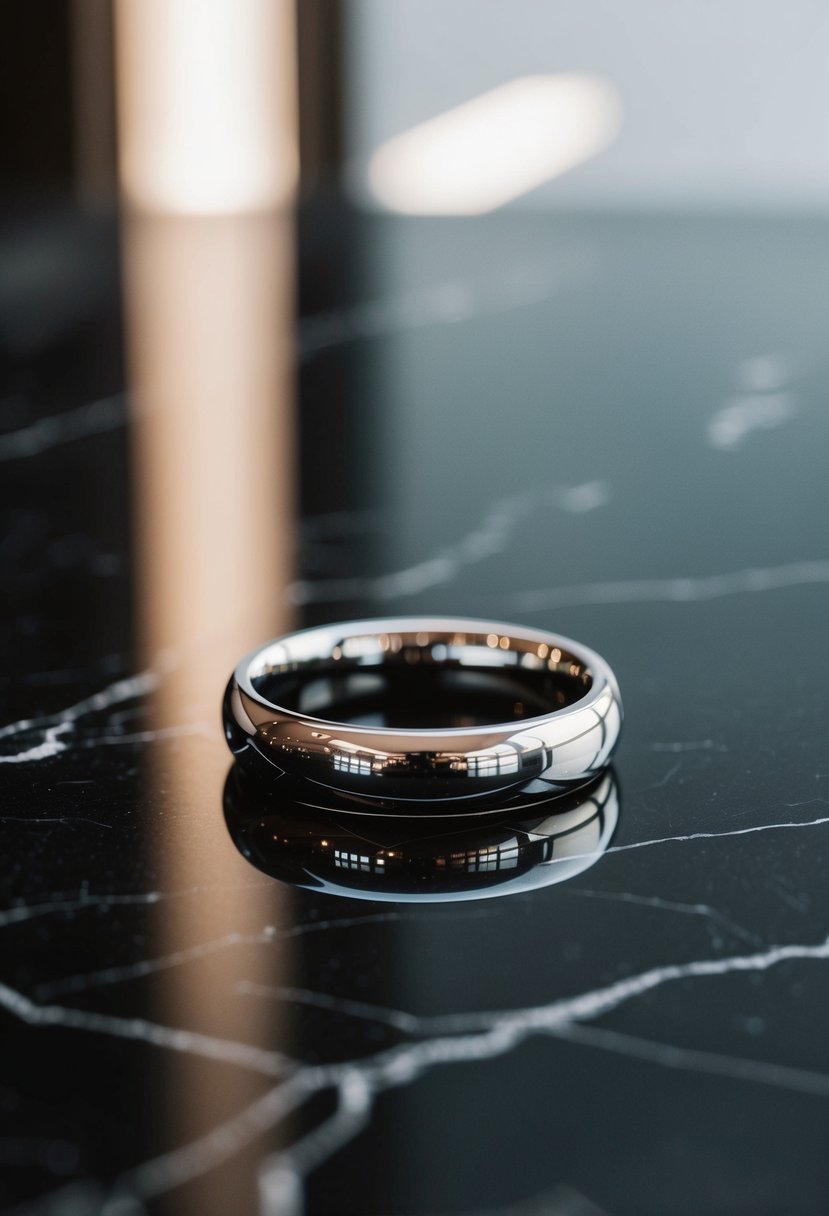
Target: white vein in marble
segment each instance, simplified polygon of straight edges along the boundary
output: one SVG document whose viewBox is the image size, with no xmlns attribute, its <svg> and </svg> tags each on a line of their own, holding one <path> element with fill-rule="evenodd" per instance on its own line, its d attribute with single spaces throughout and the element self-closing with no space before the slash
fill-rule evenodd
<svg viewBox="0 0 829 1216">
<path fill-rule="evenodd" d="M 546 507 L 552 507 L 572 513 L 582 513 L 600 508 L 611 500 L 612 494 L 607 482 L 596 480 L 576 486 L 541 486 L 502 498 L 489 507 L 478 525 L 458 540 L 419 562 L 394 572 L 379 575 L 296 582 L 288 590 L 288 600 L 295 605 L 334 602 L 358 598 L 387 602 L 413 595 L 454 581 L 464 569 L 496 556 L 506 551 L 517 529 L 536 512 Z"/>
<path fill-rule="evenodd" d="M 788 387 L 792 374 L 787 362 L 781 355 L 768 354 L 741 361 L 736 370 L 737 393 L 727 399 L 707 423 L 706 434 L 709 445 L 718 450 L 734 450 L 742 447 L 752 431 L 773 429 L 793 420 L 799 415 L 799 400 Z"/>
<path fill-rule="evenodd" d="M 188 736 L 200 736 L 213 740 L 220 738 L 219 728 L 204 722 L 181 723 L 145 731 L 132 732 L 96 729 L 93 725 L 87 727 L 83 738 L 79 738 L 76 733 L 80 723 L 92 715 L 108 711 L 113 707 L 144 698 L 158 688 L 164 675 L 172 669 L 182 656 L 166 652 L 160 655 L 154 666 L 134 675 L 118 679 L 102 689 L 63 709 L 36 717 L 21 719 L 0 727 L 0 747 L 4 740 L 24 740 L 24 746 L 0 754 L 0 764 L 17 764 L 43 761 L 76 748 L 138 744 Z"/>
<path fill-rule="evenodd" d="M 699 751 L 712 751 L 727 752 L 728 748 L 725 744 L 711 739 L 693 741 L 654 742 L 650 746 L 652 751 L 676 753 Z"/>
<path fill-rule="evenodd" d="M 292 998 L 320 1004 L 344 1014 L 365 1018 L 415 1035 L 430 1036 L 417 1043 L 405 1042 L 356 1061 L 315 1067 L 316 1085 L 336 1088 L 357 1071 L 373 1100 L 385 1090 L 411 1084 L 435 1066 L 493 1059 L 512 1050 L 536 1033 L 575 1038 L 583 1030 L 582 1023 L 610 1013 L 624 1003 L 671 982 L 768 970 L 790 960 L 825 960 L 829 955 L 829 939 L 816 944 L 777 946 L 749 955 L 664 965 L 572 997 L 561 998 L 546 1005 L 513 1011 L 424 1017 L 352 1001 L 341 1003 L 335 999 L 294 989 Z M 730 1076 L 735 1079 L 828 1097 L 829 1076 L 773 1063 L 720 1055 L 618 1035 L 612 1040 L 605 1035 L 597 1038 L 595 1044 L 665 1066 Z M 276 1194 L 292 1193 L 283 1174 L 293 1173 L 299 1182 L 303 1176 L 302 1162 L 293 1162 L 290 1149 L 266 1161 L 260 1182 L 264 1194 L 260 1212 L 273 1216 L 277 1213 L 269 1195 L 269 1179 L 273 1176 L 279 1181 Z M 336 1147 L 341 1148 L 348 1123 L 340 1107 L 328 1124 L 337 1129 Z M 354 1136 L 364 1124 L 362 1089 L 359 1108 L 350 1124 Z M 288 1211 L 301 1212 L 300 1204 Z"/>
<path fill-rule="evenodd" d="M 720 450 L 733 450 L 742 446 L 746 438 L 752 431 L 773 429 L 793 420 L 799 415 L 798 401 L 793 393 L 743 395 L 728 399 L 721 408 L 708 422 L 706 432 L 709 445 Z"/>
<path fill-rule="evenodd" d="M 829 1076 L 808 1070 L 775 1063 L 699 1050 L 647 1039 L 606 1028 L 573 1024 L 558 1032 L 558 1037 L 656 1064 L 665 1067 L 728 1077 L 736 1080 L 765 1084 L 770 1086 L 825 1098 L 829 1097 Z"/>
<path fill-rule="evenodd" d="M 0 728 L 0 740 L 26 735 L 32 732 L 39 732 L 43 736 L 41 740 L 11 754 L 0 755 L 0 763 L 20 763 L 48 758 L 67 750 L 69 745 L 65 737 L 79 720 L 87 715 L 105 710 L 129 700 L 144 696 L 157 688 L 160 674 L 154 670 L 148 670 L 136 675 L 118 680 L 103 689 L 60 711 L 37 718 L 22 719 Z"/>
<path fill-rule="evenodd" d="M 758 936 L 735 922 L 710 904 L 699 902 L 695 903 L 670 900 L 654 895 L 643 895 L 630 892 L 594 890 L 570 886 L 561 888 L 563 895 L 568 896 L 623 903 L 702 918 L 710 923 L 710 926 L 728 934 L 747 944 L 757 946 L 763 943 Z M 715 943 L 721 940 L 718 932 L 714 937 Z"/>
<path fill-rule="evenodd" d="M 655 579 L 637 579 L 575 584 L 518 592 L 509 597 L 509 604 L 515 611 L 532 612 L 562 607 L 578 607 L 592 605 L 613 605 L 627 603 L 681 603 L 702 602 L 742 594 L 752 594 L 800 586 L 823 585 L 829 582 L 829 559 L 817 559 L 794 562 L 770 567 L 758 567 L 711 575 L 674 577 Z"/>
<path fill-rule="evenodd" d="M 39 1000 L 50 1000 L 57 996 L 82 992 L 125 982 L 179 967 L 234 947 L 264 945 L 277 940 L 288 940 L 328 931 L 338 931 L 384 923 L 416 922 L 420 919 L 416 913 L 390 911 L 304 922 L 284 927 L 269 925 L 254 933 L 231 932 L 206 942 L 202 942 L 159 956 L 130 963 L 72 975 L 39 984 L 32 995 Z M 484 909 L 467 913 L 463 911 L 448 912 L 433 920 L 454 920 L 463 915 L 468 919 L 478 919 L 488 914 Z M 4 923 L 0 915 L 0 927 Z"/>
<path fill-rule="evenodd" d="M 545 263 L 527 263 L 499 268 L 495 272 L 474 278 L 453 278 L 306 317 L 300 321 L 298 342 L 301 357 L 306 359 L 323 351 L 357 340 L 369 340 L 429 327 L 465 322 L 479 316 L 499 314 L 534 305 L 587 282 L 595 276 L 597 263 L 589 247 L 571 245 L 560 251 L 556 260 Z"/>
<path fill-rule="evenodd" d="M 188 1052 L 286 1079 L 231 1120 L 194 1142 L 134 1169 L 117 1184 L 114 1198 L 131 1195 L 139 1199 L 155 1196 L 210 1168 L 222 1155 L 233 1153 L 274 1126 L 288 1109 L 315 1093 L 331 1088 L 341 1096 L 338 1110 L 308 1139 L 305 1157 L 312 1165 L 325 1159 L 325 1145 L 339 1148 L 365 1124 L 377 1095 L 390 1088 L 413 1083 L 428 1070 L 445 1064 L 490 1060 L 514 1049 L 533 1034 L 577 1037 L 582 1023 L 606 1016 L 630 1001 L 674 982 L 764 972 L 790 962 L 825 961 L 829 956 L 829 938 L 819 942 L 776 945 L 750 954 L 659 965 L 588 991 L 524 1009 L 424 1016 L 298 990 L 273 993 L 316 1004 L 343 1015 L 363 1017 L 420 1039 L 395 1045 L 367 1057 L 325 1065 L 303 1066 L 273 1051 L 147 1022 L 51 1005 L 41 1006 L 5 985 L 0 985 L 0 1003 L 11 1013 L 38 1029 L 53 1026 L 115 1035 L 171 1050 Z M 594 1037 L 595 1044 L 671 1067 L 715 1072 L 740 1079 L 829 1097 L 829 1077 L 772 1063 L 734 1058 L 609 1033 Z M 285 1172 L 301 1179 L 304 1167 L 300 1145 L 266 1161 L 262 1176 L 262 1212 L 269 1212 L 270 1178 L 277 1180 L 279 1193 L 285 1193 Z M 249 984 L 249 994 L 263 991 Z"/>
<path fill-rule="evenodd" d="M 126 420 L 126 407 L 124 394 L 118 393 L 66 410 L 59 414 L 39 419 L 25 427 L 0 435 L 0 463 L 35 456 L 46 450 L 71 442 L 108 432 L 122 427 Z"/>
<path fill-rule="evenodd" d="M 57 1005 L 41 1005 L 4 983 L 0 983 L 0 1007 L 32 1027 L 75 1029 L 143 1043 L 175 1052 L 191 1054 L 212 1060 L 231 1064 L 272 1076 L 282 1075 L 291 1062 L 279 1053 L 262 1049 L 252 1045 L 223 1039 L 182 1028 L 169 1027 L 137 1017 L 124 1017 Z"/>
</svg>

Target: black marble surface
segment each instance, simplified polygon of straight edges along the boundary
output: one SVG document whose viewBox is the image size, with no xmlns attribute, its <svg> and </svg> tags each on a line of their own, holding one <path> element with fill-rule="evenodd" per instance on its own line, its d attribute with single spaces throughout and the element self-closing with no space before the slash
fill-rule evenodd
<svg viewBox="0 0 829 1216">
<path fill-rule="evenodd" d="M 345 868 L 341 894 L 286 885 L 240 854 L 224 821 L 223 794 L 229 763 L 218 720 L 222 681 L 191 702 L 181 693 L 201 659 L 191 646 L 147 661 L 139 649 L 130 411 L 123 351 L 117 230 L 66 210 L 6 217 L 0 278 L 2 683 L 0 1200 L 3 1211 L 78 1216 L 162 1213 L 379 1216 L 660 1216 L 816 1214 L 829 1211 L 829 1067 L 825 1015 L 829 998 L 827 584 L 829 226 L 822 218 L 506 215 L 471 221 L 369 220 L 329 206 L 300 219 L 299 379 L 303 518 L 297 578 L 283 594 L 306 622 L 415 611 L 490 616 L 561 631 L 603 652 L 618 673 L 627 715 L 617 762 L 618 826 L 584 865 L 536 870 L 536 882 L 500 884 L 490 842 L 465 839 L 467 900 L 390 902 L 374 869 Z M 410 895 L 438 886 L 415 866 Z M 151 705 L 161 695 L 179 716 L 161 721 Z M 420 852 L 458 854 L 453 839 Z"/>
</svg>

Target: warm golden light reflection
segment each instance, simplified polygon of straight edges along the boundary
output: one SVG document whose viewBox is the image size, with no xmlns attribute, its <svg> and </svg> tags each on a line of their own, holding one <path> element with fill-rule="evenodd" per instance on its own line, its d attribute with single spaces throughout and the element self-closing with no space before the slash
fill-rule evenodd
<svg viewBox="0 0 829 1216">
<path fill-rule="evenodd" d="M 290 0 L 116 0 L 116 29 L 121 177 L 125 194 L 141 207 L 188 214 L 210 214 L 258 210 L 283 204 L 292 196 L 297 174 L 295 95 L 295 52 L 294 7 Z"/>
<path fill-rule="evenodd" d="M 132 206 L 124 221 L 123 259 L 135 493 L 137 628 L 145 665 L 163 673 L 151 704 L 152 728 L 164 728 L 174 741 L 151 753 L 147 801 L 158 818 L 158 868 L 165 891 L 211 890 L 211 895 L 168 901 L 156 924 L 154 955 L 204 948 L 206 962 L 166 970 L 157 998 L 158 1021 L 241 1042 L 276 1047 L 276 1015 L 235 993 L 239 979 L 277 985 L 285 972 L 284 947 L 268 928 L 289 920 L 285 888 L 255 883 L 237 861 L 221 818 L 221 793 L 229 761 L 220 726 L 220 701 L 231 668 L 246 650 L 292 627 L 284 593 L 293 576 L 295 447 L 293 397 L 293 228 L 288 213 L 277 208 L 291 193 L 296 174 L 291 6 L 283 0 L 118 0 L 116 11 L 122 192 Z M 260 1098 L 267 1081 L 241 1069 L 227 1069 L 218 1085 L 214 1072 L 179 1056 L 168 1060 L 161 1114 L 174 1144 L 184 1147 Z M 256 1187 L 249 1162 L 242 1153 L 193 1184 L 199 1216 L 222 1216 L 247 1206 Z"/>
<path fill-rule="evenodd" d="M 164 672 L 151 706 L 153 728 L 189 731 L 153 756 L 148 794 L 159 815 L 157 864 L 165 890 L 215 887 L 213 897 L 170 901 L 159 918 L 153 952 L 162 955 L 223 939 L 229 932 L 253 937 L 288 918 L 284 889 L 253 885 L 235 864 L 219 809 L 228 756 L 220 728 L 220 699 L 231 668 L 245 650 L 291 626 L 283 596 L 292 576 L 294 449 L 291 359 L 292 233 L 288 219 L 275 214 L 244 217 L 127 216 L 124 234 L 125 299 L 132 410 L 137 568 L 137 626 L 145 663 Z M 274 1015 L 234 995 L 238 978 L 274 984 L 282 973 L 284 949 L 276 939 L 245 951 L 220 949 L 210 954 L 209 975 L 192 967 L 170 969 L 159 989 L 158 1021 L 245 1042 L 274 1046 Z M 168 1062 L 169 1090 L 163 1106 L 175 1144 L 186 1144 L 254 1101 L 262 1094 L 263 1080 L 240 1070 L 228 1070 L 219 1088 L 209 1071 L 177 1058 Z M 238 1202 L 242 1158 L 199 1186 L 203 1216 L 224 1216 Z"/>
<path fill-rule="evenodd" d="M 607 80 L 587 73 L 521 77 L 472 99 L 389 140 L 374 153 L 369 164 L 369 185 L 376 199 L 387 208 L 404 214 L 481 214 L 497 208 L 596 155 L 611 142 L 620 124 L 620 103 L 615 90 Z"/>
<path fill-rule="evenodd" d="M 132 215 L 127 221 L 125 247 L 129 359 L 138 477 L 138 533 L 142 570 L 153 586 L 141 605 L 145 633 L 155 652 L 181 645 L 211 644 L 201 667 L 206 672 L 221 649 L 221 672 L 227 676 L 234 661 L 287 618 L 280 598 L 290 578 L 293 546 L 294 444 L 291 375 L 291 234 L 286 220 L 271 216 L 191 219 Z M 203 680 L 216 699 L 215 671 Z"/>
</svg>

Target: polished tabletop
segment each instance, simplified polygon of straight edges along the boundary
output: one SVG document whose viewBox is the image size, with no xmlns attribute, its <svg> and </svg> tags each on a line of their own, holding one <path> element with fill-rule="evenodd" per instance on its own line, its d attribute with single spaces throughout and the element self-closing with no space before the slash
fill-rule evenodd
<svg viewBox="0 0 829 1216">
<path fill-rule="evenodd" d="M 145 371 L 154 336 L 133 284 L 153 268 L 153 249 L 107 217 L 85 218 L 68 205 L 6 216 L 0 261 L 2 686 L 0 1203 L 3 1211 L 51 1216 L 262 1213 L 266 1216 L 700 1216 L 816 1216 L 829 1210 L 829 1063 L 824 1014 L 829 993 L 828 537 L 827 529 L 829 222 L 805 216 L 507 213 L 469 221 L 363 217 L 332 200 L 304 208 L 275 289 L 300 298 L 295 344 L 265 315 L 258 267 L 285 254 L 264 239 L 262 261 L 232 245 L 230 260 L 253 268 L 255 322 L 197 279 L 191 304 L 161 284 L 169 340 L 157 378 Z M 374 825 L 248 788 L 232 771 L 219 720 L 223 685 L 240 655 L 289 628 L 355 617 L 424 614 L 487 617 L 569 635 L 604 655 L 618 676 L 627 715 L 613 773 L 593 800 L 466 824 Z M 289 421 L 257 448 L 250 386 L 179 409 L 197 371 L 233 338 L 244 366 L 252 331 L 296 360 L 296 405 L 290 373 L 262 417 Z M 297 514 L 269 504 L 240 471 L 234 427 L 268 469 L 297 468 Z M 293 554 L 265 606 L 254 580 L 276 550 Z M 226 309 L 168 369 L 204 301 Z"/>
</svg>

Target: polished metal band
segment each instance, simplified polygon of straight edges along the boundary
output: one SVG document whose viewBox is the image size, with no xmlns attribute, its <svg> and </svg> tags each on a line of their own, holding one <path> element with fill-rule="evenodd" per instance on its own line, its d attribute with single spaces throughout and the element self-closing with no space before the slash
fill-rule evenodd
<svg viewBox="0 0 829 1216">
<path fill-rule="evenodd" d="M 594 652 L 570 640 L 547 632 L 473 619 L 411 617 L 359 621 L 304 630 L 271 642 L 242 659 L 229 683 L 224 702 L 225 733 L 232 751 L 241 759 L 264 760 L 282 771 L 370 803 L 442 802 L 449 799 L 493 799 L 517 791 L 550 796 L 591 779 L 606 766 L 618 738 L 622 714 L 617 682 L 607 663 Z M 337 722 L 308 713 L 297 690 L 313 682 L 323 699 L 341 677 L 403 674 L 413 668 L 422 673 L 496 673 L 515 682 L 528 681 L 545 690 L 547 711 L 487 725 L 414 728 L 379 727 Z"/>
</svg>

